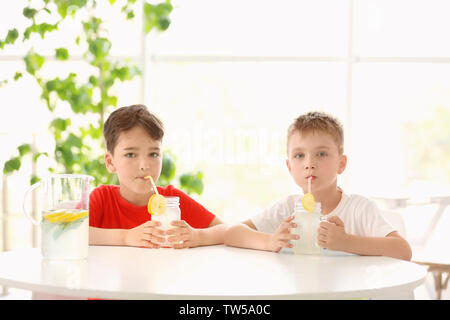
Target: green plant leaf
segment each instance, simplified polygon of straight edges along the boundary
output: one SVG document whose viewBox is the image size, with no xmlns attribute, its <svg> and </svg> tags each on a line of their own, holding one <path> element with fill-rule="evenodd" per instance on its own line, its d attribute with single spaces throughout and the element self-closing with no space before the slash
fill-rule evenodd
<svg viewBox="0 0 450 320">
<path fill-rule="evenodd" d="M 23 144 L 19 146 L 18 149 L 20 157 L 21 157 L 29 153 L 31 153 L 31 148 L 30 144 Z"/>
<path fill-rule="evenodd" d="M 21 163 L 21 162 L 20 158 L 16 157 L 15 157 L 8 160 L 6 161 L 4 165 L 3 172 L 5 174 L 7 174 L 20 169 Z"/>
<path fill-rule="evenodd" d="M 4 41 L 0 41 L 0 49 L 3 49 L 5 44 L 14 44 L 19 35 L 17 29 L 14 28 L 14 29 L 9 30 L 6 37 Z"/>
<path fill-rule="evenodd" d="M 203 192 L 204 187 L 203 180 L 203 174 L 202 172 L 198 172 L 194 174 L 192 173 L 186 173 L 181 176 L 179 180 L 182 188 L 183 189 L 189 194 L 194 193 L 198 193 L 196 194 L 201 195 Z"/>
<path fill-rule="evenodd" d="M 130 20 L 134 18 L 135 16 L 134 12 L 133 11 L 129 11 L 127 14 L 126 18 L 128 19 L 126 20 Z"/>
<path fill-rule="evenodd" d="M 51 24 L 45 23 L 37 24 L 33 23 L 32 25 L 25 29 L 24 34 L 24 40 L 25 40 L 29 39 L 32 33 L 39 33 L 42 39 L 44 39 L 45 35 L 45 33 L 54 31 L 58 29 L 58 25 L 56 24 Z"/>
<path fill-rule="evenodd" d="M 26 69 L 30 74 L 35 75 L 36 71 L 42 68 L 43 65 L 45 61 L 44 57 L 41 56 L 37 54 L 32 51 L 30 51 L 24 58 L 26 66 Z"/>
<path fill-rule="evenodd" d="M 63 164 L 66 169 L 66 171 L 72 171 L 72 167 L 75 163 L 75 156 L 71 149 L 72 146 L 65 142 L 62 144 L 58 144 L 55 148 L 55 158 L 57 162 Z"/>
<path fill-rule="evenodd" d="M 70 126 L 71 122 L 71 120 L 70 119 L 56 118 L 51 122 L 49 127 L 53 127 L 61 131 L 65 131 L 68 126 Z"/>
<path fill-rule="evenodd" d="M 14 29 L 9 30 L 5 39 L 5 43 L 8 44 L 13 44 L 15 42 L 19 35 L 17 29 L 14 28 Z"/>
<path fill-rule="evenodd" d="M 102 22 L 103 21 L 99 18 L 95 17 L 91 17 L 89 21 L 88 22 L 84 22 L 82 23 L 83 29 L 88 36 L 95 34 L 99 31 L 100 26 Z"/>
<path fill-rule="evenodd" d="M 160 185 L 168 185 L 175 176 L 176 172 L 176 168 L 175 161 L 173 157 L 170 152 L 165 152 L 163 155 L 162 164 L 162 168 L 159 180 Z"/>
<path fill-rule="evenodd" d="M 57 10 L 59 14 L 62 18 L 67 18 L 65 17 L 69 14 L 74 15 L 79 8 L 82 8 L 86 6 L 87 0 L 53 0 L 57 7 Z"/>
<path fill-rule="evenodd" d="M 72 133 L 70 133 L 66 141 L 66 144 L 71 147 L 75 147 L 79 149 L 81 149 L 82 145 L 82 140 L 77 136 Z"/>
<path fill-rule="evenodd" d="M 94 56 L 96 61 L 104 59 L 109 53 L 109 52 L 111 48 L 111 43 L 108 39 L 104 38 L 95 38 L 97 39 L 90 40 L 88 41 L 89 45 L 89 52 Z"/>
<path fill-rule="evenodd" d="M 57 48 L 55 51 L 56 58 L 59 60 L 67 60 L 69 56 L 68 51 L 66 48 Z"/>
<path fill-rule="evenodd" d="M 36 183 L 41 180 L 38 176 L 34 175 L 33 174 L 30 180 L 30 185 L 32 185 Z"/>
<path fill-rule="evenodd" d="M 41 36 L 42 39 L 44 39 L 44 36 L 46 32 L 50 32 L 54 31 L 58 29 L 58 25 L 57 24 L 51 25 L 53 24 L 44 23 L 42 23 L 36 26 L 38 26 L 38 32 Z"/>
<path fill-rule="evenodd" d="M 34 154 L 33 158 L 33 162 L 37 162 L 38 158 L 43 155 L 47 156 L 48 158 L 48 153 L 46 152 L 39 152 L 35 154 Z"/>
<path fill-rule="evenodd" d="M 169 0 L 164 3 L 162 3 L 155 5 L 148 3 L 144 3 L 144 29 L 145 33 L 149 33 L 153 28 L 157 28 L 158 30 L 163 31 L 167 29 L 170 24 L 170 20 L 169 15 L 173 8 Z"/>
<path fill-rule="evenodd" d="M 27 7 L 26 6 L 23 10 L 23 14 L 26 18 L 31 19 L 33 19 L 36 14 L 39 11 L 33 8 Z"/>
<path fill-rule="evenodd" d="M 85 114 L 88 110 L 88 109 L 91 104 L 91 94 L 90 89 L 85 86 L 82 86 L 74 91 L 68 98 L 69 103 L 70 102 L 72 110 L 76 113 L 78 113 Z"/>
</svg>

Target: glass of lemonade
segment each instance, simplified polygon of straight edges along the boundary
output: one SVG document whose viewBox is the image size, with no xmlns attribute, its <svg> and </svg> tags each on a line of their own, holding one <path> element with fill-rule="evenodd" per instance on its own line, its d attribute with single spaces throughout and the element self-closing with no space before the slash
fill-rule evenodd
<svg viewBox="0 0 450 320">
<path fill-rule="evenodd" d="M 57 175 L 52 175 L 33 185 L 26 191 L 24 202 L 24 211 L 26 216 L 36 225 L 41 226 L 41 251 L 43 258 L 50 259 L 86 259 L 88 255 L 89 237 L 89 203 L 90 183 L 94 178 L 86 175 L 64 174 Z M 42 207 L 40 216 L 36 219 L 30 215 L 26 209 L 26 201 L 29 193 L 40 186 Z"/>
<path fill-rule="evenodd" d="M 181 212 L 179 206 L 179 197 L 165 197 L 167 202 L 166 207 L 165 213 L 158 215 L 152 215 L 151 218 L 152 220 L 161 222 L 160 229 L 167 230 L 174 227 L 170 223 L 175 220 L 181 220 Z M 168 240 L 166 236 L 164 241 L 159 244 L 165 247 L 172 247 L 172 244 Z"/>
<path fill-rule="evenodd" d="M 303 207 L 301 203 L 297 203 L 295 206 L 294 213 L 295 217 L 293 222 L 297 224 L 297 227 L 292 229 L 292 233 L 300 236 L 299 240 L 290 240 L 293 245 L 293 250 L 295 254 L 319 254 L 322 252 L 322 248 L 318 245 L 317 241 L 318 233 L 317 231 L 320 225 L 322 219 L 321 214 L 321 204 L 316 202 L 314 212 L 307 212 Z"/>
</svg>

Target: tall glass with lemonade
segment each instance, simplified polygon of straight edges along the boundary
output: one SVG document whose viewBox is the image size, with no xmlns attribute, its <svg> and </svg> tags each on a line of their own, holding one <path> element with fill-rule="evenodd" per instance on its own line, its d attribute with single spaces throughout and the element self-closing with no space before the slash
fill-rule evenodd
<svg viewBox="0 0 450 320">
<path fill-rule="evenodd" d="M 165 197 L 159 194 L 157 190 L 156 186 L 151 176 L 147 176 L 151 183 L 155 193 L 149 198 L 148 205 L 148 211 L 151 216 L 152 221 L 161 221 L 161 229 L 166 230 L 172 228 L 169 222 L 176 220 L 181 220 L 181 212 L 179 206 L 179 197 Z M 164 241 L 159 244 L 165 247 L 172 247 L 172 245 L 167 239 L 167 237 L 165 237 Z"/>
<path fill-rule="evenodd" d="M 24 213 L 33 223 L 41 227 L 41 252 L 44 259 L 85 259 L 88 257 L 89 235 L 89 205 L 90 183 L 94 178 L 87 175 L 65 174 L 55 174 L 49 176 L 45 179 L 31 186 L 26 192 L 23 205 Z M 41 198 L 42 208 L 38 217 L 32 217 L 26 207 L 28 195 L 38 187 L 42 187 L 36 191 L 41 191 Z"/>
<path fill-rule="evenodd" d="M 311 190 L 311 176 L 308 180 L 308 192 L 302 197 L 301 201 L 295 204 L 294 213 L 294 218 L 293 222 L 297 224 L 297 227 L 292 232 L 300 237 L 298 240 L 292 240 L 294 254 L 319 254 L 322 252 L 322 248 L 318 244 L 318 230 L 321 219 L 321 203 L 316 202 Z"/>
<path fill-rule="evenodd" d="M 164 213 L 160 214 L 151 214 L 151 220 L 156 221 L 161 221 L 161 229 L 167 230 L 173 228 L 170 223 L 172 221 L 181 219 L 181 212 L 179 206 L 179 197 L 165 197 L 166 201 L 166 207 Z M 172 247 L 171 243 L 170 243 L 165 236 L 165 240 L 160 244 L 165 247 Z"/>
<path fill-rule="evenodd" d="M 318 244 L 318 229 L 320 225 L 321 217 L 321 204 L 316 202 L 313 211 L 307 211 L 301 203 L 296 203 L 294 210 L 294 218 L 293 222 L 297 224 L 296 228 L 292 229 L 291 233 L 299 235 L 300 238 L 297 240 L 291 240 L 293 246 L 293 250 L 295 254 L 319 254 L 322 252 L 322 248 Z"/>
</svg>

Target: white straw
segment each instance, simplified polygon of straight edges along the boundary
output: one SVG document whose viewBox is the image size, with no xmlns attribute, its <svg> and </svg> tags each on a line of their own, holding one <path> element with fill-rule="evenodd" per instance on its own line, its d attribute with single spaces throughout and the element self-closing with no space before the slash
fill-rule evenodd
<svg viewBox="0 0 450 320">
<path fill-rule="evenodd" d="M 311 193 L 311 182 L 312 178 L 311 175 L 308 179 L 308 193 Z"/>
</svg>

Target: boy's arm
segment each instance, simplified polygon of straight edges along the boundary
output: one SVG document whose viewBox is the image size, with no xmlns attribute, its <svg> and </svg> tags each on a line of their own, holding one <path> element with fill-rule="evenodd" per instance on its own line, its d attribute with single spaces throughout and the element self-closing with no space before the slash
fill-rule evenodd
<svg viewBox="0 0 450 320">
<path fill-rule="evenodd" d="M 408 242 L 399 235 L 398 232 L 394 231 L 389 234 L 385 237 L 361 237 L 353 235 L 348 235 L 345 247 L 347 252 L 363 255 L 386 256 L 409 261 L 411 260 L 412 252 Z"/>
<path fill-rule="evenodd" d="M 202 246 L 220 244 L 224 244 L 224 234 L 226 230 L 226 225 L 216 216 L 211 222 L 207 228 L 197 229 L 197 240 L 198 246 Z"/>
<path fill-rule="evenodd" d="M 112 229 L 89 227 L 89 245 L 113 245 L 126 246 L 149 247 L 156 248 L 160 246 L 157 243 L 163 240 L 164 231 L 158 228 L 162 224 L 158 221 L 148 221 L 132 229 Z"/>
<path fill-rule="evenodd" d="M 126 229 L 106 229 L 93 227 L 89 226 L 89 245 L 125 245 L 125 241 Z"/>
<path fill-rule="evenodd" d="M 288 240 L 298 239 L 298 235 L 291 234 L 289 229 L 297 226 L 292 221 L 294 217 L 292 216 L 285 219 L 280 225 L 274 234 L 265 233 L 256 230 L 256 227 L 251 220 L 247 220 L 242 223 L 230 226 L 226 231 L 224 241 L 226 245 L 268 251 L 279 252 L 284 247 L 291 248 L 292 244 Z"/>
<path fill-rule="evenodd" d="M 329 222 L 321 222 L 318 234 L 318 242 L 320 246 L 333 250 L 345 251 L 351 253 L 362 255 L 386 256 L 409 261 L 411 259 L 412 253 L 411 248 L 407 241 L 401 237 L 397 231 L 392 232 L 385 237 L 362 237 L 345 233 L 343 223 L 337 216 L 333 216 L 328 219 Z"/>
<path fill-rule="evenodd" d="M 247 248 L 261 250 L 269 250 L 267 245 L 269 242 L 270 234 L 265 233 L 257 231 L 256 228 L 250 219 L 240 223 L 228 227 L 224 236 L 224 243 L 229 246 Z"/>
</svg>

